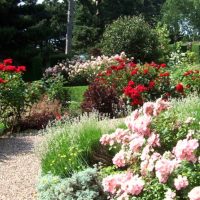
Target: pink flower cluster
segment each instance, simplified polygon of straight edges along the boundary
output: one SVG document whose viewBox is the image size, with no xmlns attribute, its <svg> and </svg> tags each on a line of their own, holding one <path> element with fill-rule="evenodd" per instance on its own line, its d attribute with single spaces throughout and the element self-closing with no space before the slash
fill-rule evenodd
<svg viewBox="0 0 200 200">
<path fill-rule="evenodd" d="M 128 172 L 127 173 L 112 175 L 109 176 L 103 179 L 103 185 L 104 191 L 111 193 L 115 198 L 120 199 L 128 198 L 130 194 L 135 196 L 139 195 L 142 191 L 144 187 L 144 183 L 145 184 L 141 177 L 140 177 L 137 175 L 133 175 L 132 173 Z"/>
<path fill-rule="evenodd" d="M 130 136 L 129 130 L 125 130 L 121 129 L 118 128 L 114 133 L 110 134 L 105 134 L 101 137 L 100 141 L 102 145 L 106 145 L 113 146 L 115 143 L 120 144 L 129 143 L 131 139 L 131 134 Z"/>
<path fill-rule="evenodd" d="M 197 161 L 197 159 L 194 153 L 194 151 L 198 148 L 199 144 L 197 139 L 185 139 L 183 140 L 179 140 L 176 146 L 173 150 L 173 152 L 177 158 L 177 159 L 181 160 L 185 160 L 195 162 Z"/>
<path fill-rule="evenodd" d="M 189 192 L 188 196 L 190 200 L 200 200 L 200 186 L 198 186 L 194 188 Z"/>
<path fill-rule="evenodd" d="M 156 162 L 155 167 L 156 172 L 156 176 L 159 180 L 159 182 L 164 183 L 166 183 L 170 174 L 172 173 L 176 166 L 176 162 L 173 161 L 175 160 L 170 160 L 163 157 L 161 159 Z"/>
<path fill-rule="evenodd" d="M 174 192 L 169 188 L 166 192 L 165 195 L 165 199 L 163 200 L 174 200 L 176 196 L 176 193 Z"/>
<path fill-rule="evenodd" d="M 147 157 L 147 154 L 145 158 L 143 154 L 144 159 L 143 157 L 141 164 L 140 165 L 140 171 L 142 175 L 142 176 L 146 176 L 148 172 L 153 172 L 153 171 L 155 167 L 155 162 L 160 159 L 161 155 L 159 153 L 155 152 L 150 156 L 148 155 Z"/>
<path fill-rule="evenodd" d="M 126 164 L 126 152 L 125 152 L 122 150 L 116 154 L 112 160 L 114 165 L 115 164 L 117 167 L 124 167 Z"/>
<path fill-rule="evenodd" d="M 181 161 L 184 160 L 191 162 L 195 162 L 199 159 L 195 156 L 195 152 L 199 146 L 198 139 L 192 139 L 193 131 L 190 130 L 186 138 L 186 139 L 178 141 L 172 152 L 166 152 L 162 155 L 157 152 L 156 151 L 155 147 L 161 147 L 159 134 L 153 132 L 150 128 L 152 118 L 158 115 L 169 107 L 169 103 L 159 98 L 155 103 L 151 102 L 144 103 L 143 107 L 134 111 L 129 117 L 127 117 L 125 122 L 128 128 L 127 130 L 117 129 L 114 133 L 103 135 L 100 140 L 101 144 L 113 146 L 115 144 L 121 145 L 121 150 L 113 157 L 113 164 L 120 168 L 134 163 L 140 162 L 140 173 L 145 180 L 148 176 L 157 177 L 160 183 L 168 184 L 167 182 L 171 174 L 181 165 Z M 137 195 L 141 193 L 145 184 L 143 179 L 138 175 L 134 175 L 129 172 L 121 174 L 117 174 L 109 176 L 103 179 L 103 186 L 105 191 L 111 193 L 113 197 L 119 200 L 128 200 L 130 195 Z M 186 176 L 179 175 L 178 177 L 174 179 L 174 186 L 178 191 L 185 188 L 190 184 Z M 200 188 L 196 186 L 188 195 L 191 200 L 200 200 L 199 193 L 200 195 Z M 170 188 L 165 194 L 165 200 L 175 200 L 176 195 Z"/>
<path fill-rule="evenodd" d="M 161 99 L 159 99 L 154 103 L 152 102 L 148 102 L 144 103 L 143 107 L 139 110 L 138 109 L 133 112 L 129 118 L 128 116 L 125 122 L 127 126 L 132 132 L 145 136 L 149 136 L 151 132 L 150 127 L 150 126 L 152 119 L 153 116 L 157 116 L 161 111 L 165 110 L 169 107 L 169 103 Z"/>
<path fill-rule="evenodd" d="M 188 180 L 186 176 L 183 176 L 179 175 L 175 180 L 174 178 L 174 185 L 176 189 L 176 190 L 180 190 L 188 186 L 189 184 Z"/>
</svg>

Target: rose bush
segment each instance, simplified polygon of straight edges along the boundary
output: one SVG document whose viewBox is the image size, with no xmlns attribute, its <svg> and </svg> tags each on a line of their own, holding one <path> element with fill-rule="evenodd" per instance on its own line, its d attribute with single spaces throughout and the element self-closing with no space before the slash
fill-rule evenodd
<svg viewBox="0 0 200 200">
<path fill-rule="evenodd" d="M 182 139 L 174 139 L 174 145 L 170 150 L 164 146 L 163 148 L 163 141 L 159 134 L 152 126 L 153 120 L 158 117 L 166 110 L 170 110 L 170 104 L 162 99 L 159 99 L 154 102 L 146 102 L 140 109 L 136 109 L 131 115 L 126 118 L 125 122 L 127 126 L 127 130 L 121 129 L 117 129 L 113 134 L 106 134 L 101 137 L 100 141 L 102 145 L 110 146 L 110 148 L 119 148 L 119 152 L 113 157 L 113 163 L 116 167 L 114 174 L 105 174 L 102 182 L 104 189 L 109 195 L 112 198 L 120 200 L 125 199 L 135 199 L 148 200 L 153 198 L 159 200 L 191 199 L 189 200 L 200 199 L 200 189 L 199 191 L 200 176 L 199 172 L 200 168 L 199 157 L 200 153 L 199 149 L 198 132 L 194 131 L 189 131 L 188 135 L 185 129 Z M 186 123 L 191 122 L 192 119 L 188 119 Z"/>
<path fill-rule="evenodd" d="M 150 100 L 154 100 L 162 96 L 164 98 L 173 97 L 177 97 L 181 96 L 185 94 L 183 90 L 184 89 L 181 84 L 175 85 L 173 81 L 171 81 L 170 76 L 170 69 L 165 63 L 159 64 L 153 63 L 137 64 L 130 60 L 126 57 L 121 57 L 119 56 L 114 58 L 116 59 L 116 65 L 111 65 L 105 69 L 98 73 L 92 84 L 97 83 L 101 84 L 105 87 L 112 87 L 114 91 L 115 89 L 117 94 L 119 99 L 120 99 L 126 104 L 131 105 L 134 109 L 146 102 Z M 90 86 L 87 93 L 92 93 L 92 89 Z"/>
<path fill-rule="evenodd" d="M 22 76 L 25 71 L 26 71 L 26 67 L 24 66 L 14 66 L 13 64 L 13 60 L 11 59 L 5 59 L 2 64 L 1 62 L 0 65 L 0 113 L 1 119 L 8 129 L 8 127 L 13 127 L 17 122 L 20 119 L 21 115 L 28 103 L 26 100 L 27 94 L 27 84 L 22 80 Z"/>
</svg>

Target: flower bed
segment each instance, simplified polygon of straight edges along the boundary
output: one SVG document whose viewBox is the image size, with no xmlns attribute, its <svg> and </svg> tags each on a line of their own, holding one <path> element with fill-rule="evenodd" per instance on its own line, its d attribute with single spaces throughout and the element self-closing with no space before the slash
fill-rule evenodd
<svg viewBox="0 0 200 200">
<path fill-rule="evenodd" d="M 125 121 L 126 125 L 125 128 L 117 128 L 115 132 L 103 135 L 100 140 L 101 145 L 111 151 L 114 156 L 112 160 L 113 165 L 108 166 L 97 162 L 96 169 L 96 181 L 87 188 L 92 193 L 92 189 L 96 188 L 95 193 L 98 196 L 90 199 L 105 199 L 105 194 L 108 198 L 120 200 L 132 199 L 147 200 L 153 199 L 160 200 L 172 200 L 183 199 L 200 200 L 199 189 L 200 177 L 199 170 L 200 172 L 199 123 L 200 119 L 199 115 L 200 105 L 199 97 L 195 96 L 190 96 L 181 101 L 173 100 L 169 102 L 159 99 L 154 102 L 146 102 L 140 109 L 136 109 L 131 115 L 127 117 Z M 58 188 L 53 183 L 48 186 L 50 192 L 54 188 Z M 69 187 L 65 184 L 64 191 L 69 191 Z M 71 198 L 70 193 L 66 194 L 65 198 Z M 81 194 L 70 199 L 81 198 Z M 53 193 L 54 197 L 58 198 L 57 193 Z M 46 191 L 43 186 L 41 193 Z M 99 185 L 99 181 L 102 182 L 102 186 Z M 60 160 L 65 158 L 58 157 Z M 62 146 L 56 146 L 62 149 Z M 59 182 L 66 180 L 62 179 Z M 183 109 L 185 106 L 186 110 Z"/>
</svg>

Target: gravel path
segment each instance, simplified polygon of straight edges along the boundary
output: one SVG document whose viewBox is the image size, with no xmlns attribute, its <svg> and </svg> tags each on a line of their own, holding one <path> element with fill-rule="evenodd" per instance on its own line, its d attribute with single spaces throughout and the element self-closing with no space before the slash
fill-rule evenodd
<svg viewBox="0 0 200 200">
<path fill-rule="evenodd" d="M 39 144 L 42 140 L 42 136 L 36 135 L 34 136 L 19 136 L 12 138 L 0 138 L 0 200 L 33 200 L 37 199 L 36 196 L 36 184 L 38 176 L 40 165 L 39 161 L 34 152 L 34 146 Z"/>
</svg>

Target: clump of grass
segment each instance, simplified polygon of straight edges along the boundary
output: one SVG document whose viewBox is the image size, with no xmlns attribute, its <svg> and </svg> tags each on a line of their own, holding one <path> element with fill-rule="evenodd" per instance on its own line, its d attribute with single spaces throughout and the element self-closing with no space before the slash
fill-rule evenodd
<svg viewBox="0 0 200 200">
<path fill-rule="evenodd" d="M 50 172 L 55 175 L 58 175 L 62 177 L 66 177 L 69 176 L 75 172 L 82 170 L 92 164 L 92 155 L 96 150 L 97 152 L 100 145 L 99 140 L 101 136 L 105 133 L 110 133 L 114 131 L 118 127 L 123 127 L 123 120 L 118 119 L 116 120 L 111 120 L 105 117 L 100 121 L 97 113 L 93 113 L 89 116 L 85 114 L 73 120 L 67 119 L 63 122 L 60 122 L 55 125 L 51 126 L 46 129 L 46 140 L 40 148 L 41 164 L 42 168 L 42 172 L 46 174 Z"/>
</svg>

